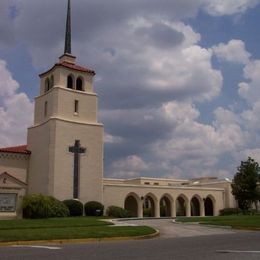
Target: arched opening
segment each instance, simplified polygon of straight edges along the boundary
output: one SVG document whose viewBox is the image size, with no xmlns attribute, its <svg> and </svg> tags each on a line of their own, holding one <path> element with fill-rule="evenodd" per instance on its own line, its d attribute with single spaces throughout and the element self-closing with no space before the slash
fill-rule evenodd
<svg viewBox="0 0 260 260">
<path fill-rule="evenodd" d="M 129 212 L 132 218 L 133 217 L 137 217 L 138 215 L 138 203 L 136 198 L 132 195 L 128 195 L 125 200 L 124 207 L 128 212 L 129 210 Z"/>
<path fill-rule="evenodd" d="M 74 84 L 73 83 L 73 78 L 70 74 L 67 78 L 67 88 L 73 89 L 74 85 L 73 87 Z"/>
<path fill-rule="evenodd" d="M 83 81 L 79 76 L 76 81 L 76 90 L 81 91 L 83 91 Z"/>
<path fill-rule="evenodd" d="M 50 87 L 51 89 L 54 85 L 54 77 L 55 76 L 51 75 L 50 82 Z"/>
<path fill-rule="evenodd" d="M 49 91 L 50 87 L 50 82 L 49 78 L 46 78 L 45 83 L 45 92 Z"/>
<path fill-rule="evenodd" d="M 186 203 L 185 199 L 181 196 L 179 196 L 176 201 L 176 215 L 179 216 L 186 216 Z"/>
<path fill-rule="evenodd" d="M 213 216 L 214 214 L 214 207 L 212 199 L 209 197 L 207 197 L 204 202 L 205 212 L 205 216 Z"/>
<path fill-rule="evenodd" d="M 172 203 L 168 196 L 165 195 L 161 198 L 160 203 L 160 216 L 163 217 L 171 217 L 171 203 Z"/>
<path fill-rule="evenodd" d="M 198 198 L 196 197 L 194 197 L 192 198 L 190 204 L 191 202 L 191 216 L 200 216 L 200 202 Z"/>
<path fill-rule="evenodd" d="M 155 217 L 155 202 L 151 195 L 147 195 L 144 200 L 143 209 L 143 216 L 146 217 Z"/>
</svg>

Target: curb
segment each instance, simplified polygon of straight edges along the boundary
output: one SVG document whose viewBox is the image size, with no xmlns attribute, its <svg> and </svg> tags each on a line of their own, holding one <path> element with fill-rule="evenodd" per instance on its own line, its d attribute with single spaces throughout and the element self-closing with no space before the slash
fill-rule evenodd
<svg viewBox="0 0 260 260">
<path fill-rule="evenodd" d="M 233 227 L 232 226 L 228 226 L 214 225 L 204 223 L 198 222 L 179 222 L 173 221 L 174 224 L 178 224 L 189 225 L 198 225 L 206 227 L 216 228 L 227 229 L 233 229 Z"/>
<path fill-rule="evenodd" d="M 260 228 L 252 227 L 242 227 L 239 226 L 235 227 L 230 227 L 236 230 L 252 231 L 258 231 L 259 233 L 260 229 Z"/>
<path fill-rule="evenodd" d="M 0 247 L 13 246 L 24 246 L 49 244 L 56 245 L 75 244 L 92 243 L 97 242 L 116 241 L 137 240 L 147 239 L 151 239 L 156 237 L 160 235 L 160 231 L 155 229 L 155 232 L 151 234 L 138 236 L 128 237 L 117 237 L 97 238 L 76 239 L 65 239 L 49 240 L 45 240 L 25 241 L 3 242 L 0 242 Z"/>
</svg>

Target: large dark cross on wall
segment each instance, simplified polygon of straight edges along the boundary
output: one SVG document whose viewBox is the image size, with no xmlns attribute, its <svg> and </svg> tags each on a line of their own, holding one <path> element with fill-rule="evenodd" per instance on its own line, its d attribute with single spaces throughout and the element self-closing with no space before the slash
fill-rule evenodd
<svg viewBox="0 0 260 260">
<path fill-rule="evenodd" d="M 79 195 L 79 180 L 80 162 L 80 154 L 84 154 L 86 152 L 86 148 L 81 147 L 80 144 L 80 140 L 75 140 L 75 142 L 74 146 L 70 146 L 69 148 L 69 152 L 74 153 L 74 169 L 73 186 L 73 197 L 74 199 L 78 199 Z"/>
</svg>

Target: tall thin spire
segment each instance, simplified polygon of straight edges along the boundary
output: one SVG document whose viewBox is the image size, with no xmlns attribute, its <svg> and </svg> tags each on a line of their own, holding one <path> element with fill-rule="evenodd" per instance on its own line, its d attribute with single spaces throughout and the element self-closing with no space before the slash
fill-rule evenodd
<svg viewBox="0 0 260 260">
<path fill-rule="evenodd" d="M 71 54 L 71 7 L 70 0 L 68 0 L 67 18 L 66 22 L 66 26 L 65 43 L 64 54 Z"/>
</svg>

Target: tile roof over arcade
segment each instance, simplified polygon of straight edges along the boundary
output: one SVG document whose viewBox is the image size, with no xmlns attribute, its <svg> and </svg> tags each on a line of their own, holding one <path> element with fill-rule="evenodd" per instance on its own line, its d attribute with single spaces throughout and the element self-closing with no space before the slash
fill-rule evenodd
<svg viewBox="0 0 260 260">
<path fill-rule="evenodd" d="M 27 145 L 20 145 L 22 146 L 8 147 L 4 148 L 0 148 L 0 152 L 12 153 L 25 154 L 26 154 L 30 155 L 32 153 L 28 150 L 27 149 Z"/>
</svg>

